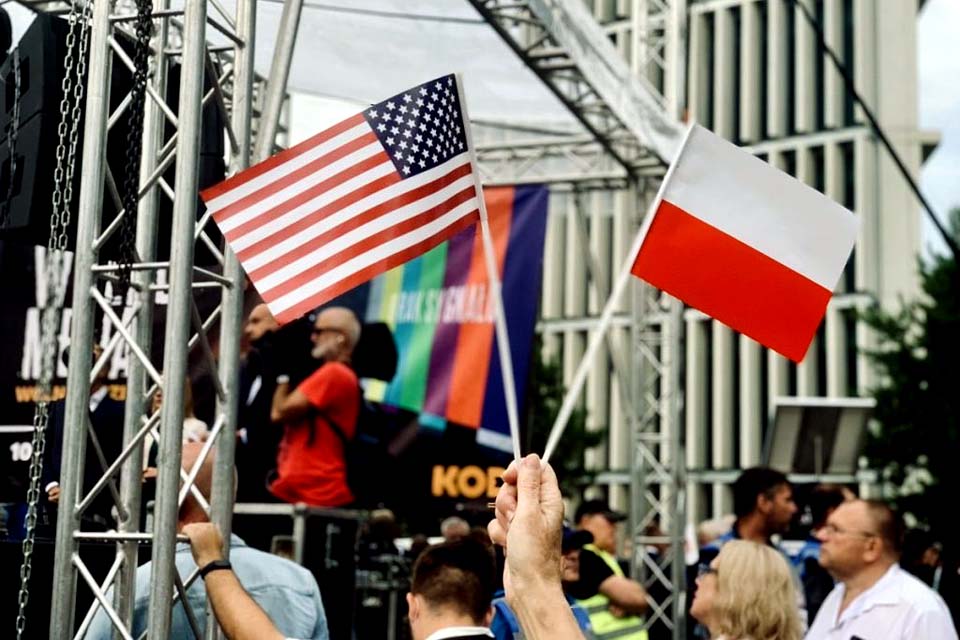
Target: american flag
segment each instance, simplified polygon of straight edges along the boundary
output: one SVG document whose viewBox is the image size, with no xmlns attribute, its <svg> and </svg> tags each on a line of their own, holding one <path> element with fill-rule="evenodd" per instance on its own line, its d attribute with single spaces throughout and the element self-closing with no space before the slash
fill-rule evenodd
<svg viewBox="0 0 960 640">
<path fill-rule="evenodd" d="M 479 220 L 479 203 L 474 170 L 456 77 L 449 74 L 396 95 L 200 193 L 203 200 L 252 281 L 279 323 L 287 322 L 366 281 L 425 252 Z"/>
</svg>

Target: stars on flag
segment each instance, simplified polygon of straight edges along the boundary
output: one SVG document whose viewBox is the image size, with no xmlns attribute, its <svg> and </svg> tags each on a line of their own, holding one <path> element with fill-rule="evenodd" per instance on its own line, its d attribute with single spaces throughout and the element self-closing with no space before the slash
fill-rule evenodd
<svg viewBox="0 0 960 640">
<path fill-rule="evenodd" d="M 404 177 L 413 176 L 429 170 L 467 150 L 464 125 L 457 97 L 457 87 L 453 76 L 449 75 L 392 97 L 385 101 L 374 105 L 363 114 L 365 118 L 385 148 L 397 171 Z"/>
</svg>

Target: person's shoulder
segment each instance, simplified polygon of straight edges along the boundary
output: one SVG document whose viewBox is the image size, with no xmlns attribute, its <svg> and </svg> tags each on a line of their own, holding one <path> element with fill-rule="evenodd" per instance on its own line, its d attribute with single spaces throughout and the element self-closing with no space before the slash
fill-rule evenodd
<svg viewBox="0 0 960 640">
<path fill-rule="evenodd" d="M 909 604 L 911 608 L 918 612 L 945 612 L 947 607 L 942 597 L 928 585 L 902 568 L 898 568 L 896 579 L 896 591 L 901 601 Z"/>
<path fill-rule="evenodd" d="M 357 384 L 358 379 L 353 369 L 347 364 L 340 362 L 327 362 L 320 369 L 321 371 L 325 370 L 328 375 L 350 382 L 353 384 Z"/>
<path fill-rule="evenodd" d="M 315 579 L 310 571 L 297 563 L 277 555 L 246 546 L 232 548 L 230 558 L 237 573 L 250 571 L 254 571 L 266 577 L 267 581 L 273 585 L 285 588 L 294 589 L 300 592 L 309 592 L 318 591 L 318 587 Z"/>
</svg>

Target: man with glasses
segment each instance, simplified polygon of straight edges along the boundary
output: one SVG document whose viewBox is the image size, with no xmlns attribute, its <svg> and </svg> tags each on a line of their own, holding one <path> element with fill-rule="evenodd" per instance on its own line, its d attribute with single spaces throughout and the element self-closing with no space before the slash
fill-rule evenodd
<svg viewBox="0 0 960 640">
<path fill-rule="evenodd" d="M 353 312 L 343 307 L 330 307 L 318 313 L 311 336 L 313 346 L 311 355 L 324 363 L 291 392 L 289 376 L 279 375 L 271 409 L 271 421 L 285 427 L 277 458 L 277 477 L 270 485 L 270 490 L 277 498 L 290 503 L 303 502 L 314 506 L 343 507 L 350 505 L 355 499 L 348 485 L 344 443 L 354 437 L 360 406 L 360 389 L 357 377 L 350 365 L 353 351 L 360 337 L 360 324 Z"/>
<path fill-rule="evenodd" d="M 948 610 L 942 598 L 919 580 L 900 568 L 898 564 L 904 528 L 901 518 L 887 504 L 871 500 L 857 500 L 842 503 L 828 517 L 826 523 L 817 534 L 822 543 L 820 563 L 837 580 L 837 584 L 824 602 L 805 640 L 872 640 L 881 638 L 891 640 L 957 640 L 957 635 Z"/>
</svg>

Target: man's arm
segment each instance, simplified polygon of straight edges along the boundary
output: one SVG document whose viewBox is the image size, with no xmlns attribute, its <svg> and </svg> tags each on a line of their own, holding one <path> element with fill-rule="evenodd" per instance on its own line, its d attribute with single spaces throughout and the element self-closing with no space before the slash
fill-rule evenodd
<svg viewBox="0 0 960 640">
<path fill-rule="evenodd" d="M 259 606 L 243 588 L 233 571 L 221 570 L 212 572 L 204 579 L 207 595 L 217 620 L 229 640 L 282 640 L 283 636 Z"/>
<path fill-rule="evenodd" d="M 289 381 L 279 377 L 271 406 L 270 418 L 273 423 L 283 423 L 292 421 L 302 417 L 309 412 L 311 405 L 307 397 L 298 388 L 291 391 Z"/>
<path fill-rule="evenodd" d="M 629 578 L 622 576 L 613 575 L 605 579 L 599 586 L 599 591 L 609 599 L 611 603 L 627 613 L 637 615 L 643 614 L 648 607 L 646 591 L 641 584 Z"/>
<path fill-rule="evenodd" d="M 942 609 L 928 609 L 921 612 L 916 617 L 912 624 L 908 625 L 904 635 L 904 639 L 917 640 L 931 638 L 936 638 L 940 640 L 957 640 L 958 635 L 950 614 L 945 605 Z"/>
<path fill-rule="evenodd" d="M 207 574 L 204 580 L 208 600 L 211 604 L 217 621 L 229 640 L 283 640 L 283 636 L 277 629 L 267 615 L 244 589 L 232 570 L 216 570 Z M 223 559 L 222 538 L 216 526 L 210 523 L 193 523 L 185 526 L 182 532 L 190 538 L 192 552 L 198 567 L 203 567 L 213 561 Z"/>
<path fill-rule="evenodd" d="M 556 476 L 549 465 L 543 465 L 535 454 L 511 464 L 503 476 L 504 483 L 499 492 L 496 503 L 496 519 L 489 523 L 488 530 L 494 542 L 504 546 L 507 555 L 504 573 L 504 583 L 507 600 L 517 617 L 525 636 L 533 640 L 580 640 L 584 637 L 563 594 L 560 576 L 560 545 L 563 504 Z"/>
</svg>

